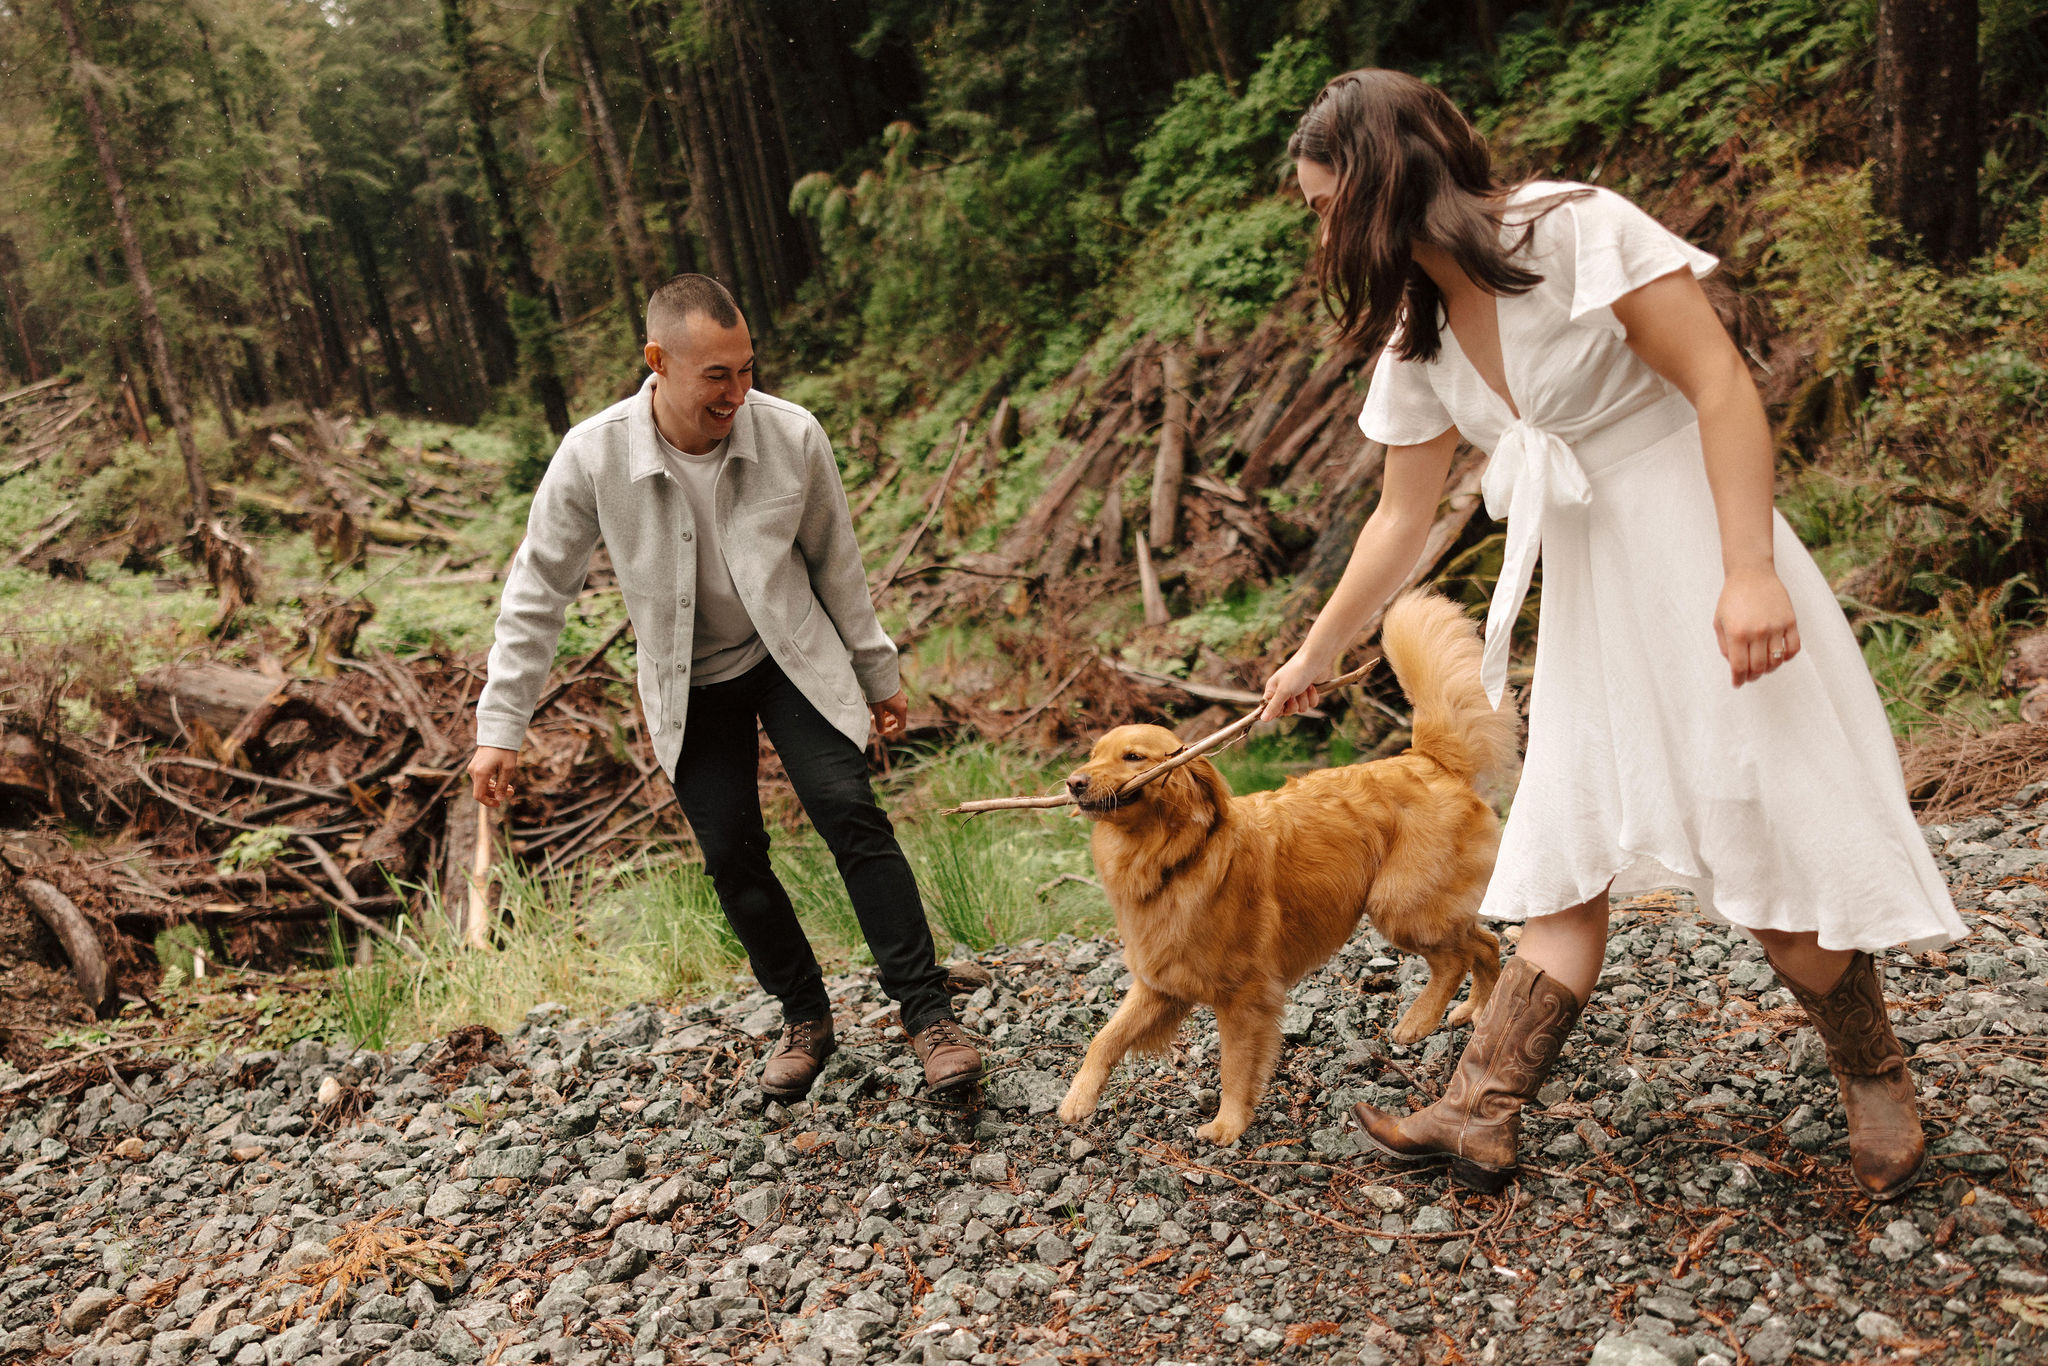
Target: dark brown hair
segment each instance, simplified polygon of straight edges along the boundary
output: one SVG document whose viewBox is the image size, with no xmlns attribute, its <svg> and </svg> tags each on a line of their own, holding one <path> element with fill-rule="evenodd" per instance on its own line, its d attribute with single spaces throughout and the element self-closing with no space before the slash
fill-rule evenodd
<svg viewBox="0 0 2048 1366">
<path fill-rule="evenodd" d="M 706 314 L 722 329 L 739 325 L 741 316 L 731 293 L 714 278 L 699 274 L 681 274 L 672 278 L 654 290 L 649 297 L 646 309 L 646 337 L 651 341 L 658 339 L 693 313 Z"/>
<path fill-rule="evenodd" d="M 1495 176 L 1485 141 L 1445 95 L 1417 78 L 1387 69 L 1359 69 L 1334 78 L 1306 110 L 1288 144 L 1289 159 L 1314 161 L 1333 170 L 1338 183 L 1325 208 L 1314 265 L 1325 303 L 1336 318 L 1340 336 L 1371 355 L 1400 330 L 1399 357 L 1432 361 L 1441 350 L 1441 290 L 1412 259 L 1411 244 L 1421 240 L 1444 250 L 1473 281 L 1495 296 L 1525 294 L 1543 278 L 1512 260 L 1533 229 L 1533 217 L 1513 243 L 1502 243 L 1502 214 L 1508 187 Z"/>
</svg>

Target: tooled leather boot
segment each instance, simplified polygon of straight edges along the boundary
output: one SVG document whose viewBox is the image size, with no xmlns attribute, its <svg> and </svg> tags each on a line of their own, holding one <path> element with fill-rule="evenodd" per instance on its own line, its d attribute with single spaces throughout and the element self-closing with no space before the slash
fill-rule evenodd
<svg viewBox="0 0 2048 1366">
<path fill-rule="evenodd" d="M 777 1100 L 801 1099 L 808 1094 L 827 1060 L 837 1048 L 833 1022 L 829 1016 L 822 1019 L 793 1022 L 786 1024 L 781 1044 L 765 1063 L 760 1085 L 763 1093 Z"/>
<path fill-rule="evenodd" d="M 1406 1164 L 1449 1162 L 1453 1180 L 1486 1193 L 1498 1192 L 1511 1179 L 1517 1159 L 1520 1111 L 1544 1083 L 1584 1005 L 1556 979 L 1518 957 L 1510 959 L 1441 1099 L 1425 1109 L 1399 1118 L 1360 1102 L 1353 1110 L 1369 1143 L 1387 1157 Z"/>
<path fill-rule="evenodd" d="M 1805 1009 L 1822 1040 L 1846 1110 L 1853 1180 L 1875 1202 L 1892 1202 L 1907 1192 L 1925 1161 L 1925 1140 L 1917 1114 L 1914 1087 L 1902 1049 L 1892 1029 L 1873 957 L 1858 951 L 1833 987 L 1823 995 L 1804 987 L 1773 962 L 1779 978 Z"/>
</svg>

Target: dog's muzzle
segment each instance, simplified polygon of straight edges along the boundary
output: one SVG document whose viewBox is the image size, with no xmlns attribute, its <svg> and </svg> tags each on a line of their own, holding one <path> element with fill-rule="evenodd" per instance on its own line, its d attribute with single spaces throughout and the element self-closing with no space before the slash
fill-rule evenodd
<svg viewBox="0 0 2048 1366">
<path fill-rule="evenodd" d="M 1084 774 L 1076 774 L 1067 780 L 1067 789 L 1081 811 L 1093 814 L 1105 813 L 1116 809 L 1122 804 L 1116 791 L 1113 787 L 1105 797 L 1090 798 L 1090 792 L 1093 785 L 1092 780 Z"/>
</svg>

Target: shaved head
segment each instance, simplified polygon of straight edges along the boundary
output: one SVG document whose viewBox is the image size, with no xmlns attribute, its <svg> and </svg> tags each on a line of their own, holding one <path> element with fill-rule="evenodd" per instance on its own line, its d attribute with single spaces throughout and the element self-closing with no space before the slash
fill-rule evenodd
<svg viewBox="0 0 2048 1366">
<path fill-rule="evenodd" d="M 702 314 L 721 329 L 737 327 L 743 319 L 730 292 L 715 279 L 701 274 L 683 274 L 674 277 L 656 289 L 649 298 L 646 313 L 646 341 L 672 346 L 680 342 L 686 320 L 693 315 Z"/>
</svg>

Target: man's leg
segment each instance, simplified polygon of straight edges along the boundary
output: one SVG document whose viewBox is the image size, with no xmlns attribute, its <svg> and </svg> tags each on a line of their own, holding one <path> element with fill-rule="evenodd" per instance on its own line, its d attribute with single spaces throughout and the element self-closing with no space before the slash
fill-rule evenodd
<svg viewBox="0 0 2048 1366">
<path fill-rule="evenodd" d="M 939 966 L 916 883 L 887 817 L 873 798 L 864 752 L 834 726 L 785 678 L 778 678 L 762 697 L 758 713 L 805 810 L 831 850 L 878 968 L 882 988 L 901 1005 L 904 1030 L 914 1036 L 935 1022 L 953 1018 L 945 970 Z"/>
<path fill-rule="evenodd" d="M 828 1019 L 831 1009 L 819 966 L 785 891 L 772 872 L 759 798 L 756 711 L 764 680 L 758 668 L 736 679 L 695 690 L 673 782 L 681 807 L 704 854 L 706 873 L 711 877 L 725 915 L 747 953 L 760 986 L 780 1001 L 786 1022 Z M 781 680 L 770 664 L 769 679 Z"/>
</svg>

